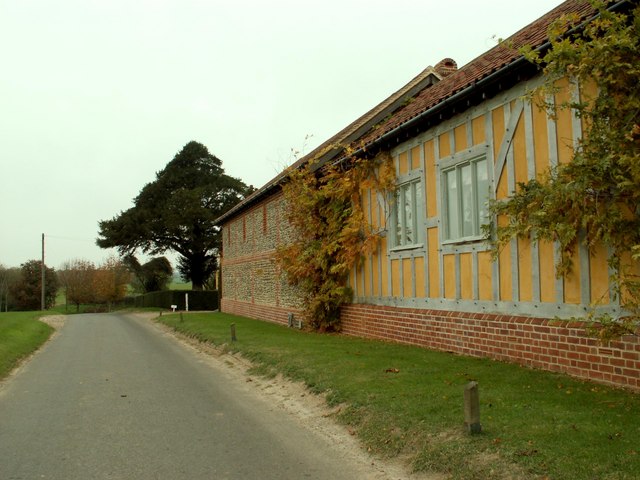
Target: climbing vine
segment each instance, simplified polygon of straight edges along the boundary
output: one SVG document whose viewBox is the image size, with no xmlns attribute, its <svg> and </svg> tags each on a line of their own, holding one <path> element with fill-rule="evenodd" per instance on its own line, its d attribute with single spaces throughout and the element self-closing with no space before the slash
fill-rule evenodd
<svg viewBox="0 0 640 480">
<path fill-rule="evenodd" d="M 363 207 L 363 193 L 370 190 L 384 194 L 393 191 L 395 184 L 395 171 L 390 154 L 380 154 L 372 158 L 354 157 L 352 149 L 346 148 L 343 161 L 320 165 L 317 160 L 308 161 L 302 168 L 292 169 L 283 187 L 288 219 L 295 233 L 293 241 L 279 247 L 276 254 L 277 262 L 286 274 L 289 283 L 298 287 L 302 291 L 304 314 L 310 327 L 319 331 L 340 331 L 339 310 L 342 305 L 351 300 L 352 292 L 347 283 L 350 271 L 366 254 L 376 250 L 382 231 L 369 223 Z"/>
<path fill-rule="evenodd" d="M 624 12 L 607 11 L 607 2 L 591 0 L 598 16 L 580 28 L 576 28 L 580 19 L 567 14 L 551 25 L 549 31 L 550 49 L 541 52 L 528 48 L 521 50 L 525 57 L 541 67 L 545 76 L 544 84 L 532 94 L 540 106 L 555 116 L 559 110 L 571 110 L 583 123 L 583 135 L 570 162 L 561 164 L 541 177 L 519 185 L 515 194 L 506 201 L 493 201 L 489 208 L 493 214 L 508 220 L 495 227 L 493 239 L 496 252 L 517 236 L 556 242 L 559 247 L 558 276 L 570 274 L 576 248 L 581 241 L 592 251 L 603 247 L 609 251 L 609 267 L 615 297 L 625 309 L 620 318 L 596 314 L 594 309 L 588 317 L 594 322 L 591 331 L 605 340 L 624 334 L 635 334 L 640 320 L 640 280 L 637 267 L 640 252 L 640 65 L 640 6 Z M 567 88 L 567 80 L 570 88 L 580 88 L 580 96 L 555 103 L 538 99 L 558 99 L 559 88 Z"/>
</svg>

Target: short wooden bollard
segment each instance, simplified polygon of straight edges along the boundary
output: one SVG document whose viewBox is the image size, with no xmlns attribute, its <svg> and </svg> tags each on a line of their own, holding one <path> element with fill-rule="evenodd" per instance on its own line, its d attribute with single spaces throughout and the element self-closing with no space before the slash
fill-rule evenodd
<svg viewBox="0 0 640 480">
<path fill-rule="evenodd" d="M 464 406 L 465 426 L 469 434 L 476 434 L 481 433 L 480 414 L 479 399 L 478 382 L 472 381 L 465 386 L 464 393 Z"/>
<path fill-rule="evenodd" d="M 180 322 L 183 322 L 184 321 L 183 317 L 183 313 L 181 311 L 180 314 Z"/>
<path fill-rule="evenodd" d="M 231 333 L 231 341 L 233 342 L 237 341 L 236 334 L 236 327 L 234 322 L 230 327 Z"/>
</svg>

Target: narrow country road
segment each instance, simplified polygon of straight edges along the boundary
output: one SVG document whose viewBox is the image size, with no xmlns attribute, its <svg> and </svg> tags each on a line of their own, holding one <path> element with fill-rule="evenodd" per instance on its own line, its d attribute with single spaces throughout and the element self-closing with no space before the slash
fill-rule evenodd
<svg viewBox="0 0 640 480">
<path fill-rule="evenodd" d="M 61 332 L 15 376 L 0 386 L 0 480 L 29 479 L 89 480 L 96 479 L 341 479 L 372 478 L 341 457 L 337 447 L 312 431 L 303 428 L 284 412 L 270 407 L 268 403 L 248 394 L 181 344 L 163 334 L 146 320 L 126 315 L 102 314 L 70 316 Z"/>
</svg>

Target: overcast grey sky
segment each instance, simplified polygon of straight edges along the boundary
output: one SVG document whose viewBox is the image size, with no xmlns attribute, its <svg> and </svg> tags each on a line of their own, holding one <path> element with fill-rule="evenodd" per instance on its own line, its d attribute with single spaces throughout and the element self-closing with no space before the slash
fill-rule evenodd
<svg viewBox="0 0 640 480">
<path fill-rule="evenodd" d="M 40 257 L 41 234 L 45 232 L 47 265 L 58 268 L 64 261 L 78 257 L 99 263 L 109 254 L 95 245 L 99 222 L 129 208 L 140 189 L 190 140 L 197 140 L 222 160 L 227 173 L 259 188 L 292 161 L 291 148 L 309 151 L 394 92 L 429 65 L 451 56 L 460 67 L 559 4 L 561 0 L 324 0 L 320 1 L 288 0 L 0 0 L 0 264 L 11 267 Z"/>
</svg>

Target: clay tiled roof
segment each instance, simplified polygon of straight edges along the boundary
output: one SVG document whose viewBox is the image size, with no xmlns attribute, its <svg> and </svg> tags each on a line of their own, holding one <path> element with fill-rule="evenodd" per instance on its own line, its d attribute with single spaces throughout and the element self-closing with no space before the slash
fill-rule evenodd
<svg viewBox="0 0 640 480">
<path fill-rule="evenodd" d="M 547 29 L 552 21 L 564 14 L 574 14 L 586 19 L 593 13 L 593 7 L 585 0 L 568 0 L 563 3 L 540 18 L 514 34 L 503 43 L 486 52 L 459 69 L 443 78 L 430 67 L 424 71 L 397 92 L 335 135 L 289 168 L 296 168 L 317 157 L 335 158 L 340 151 L 336 149 L 331 150 L 332 145 L 348 143 L 370 146 L 411 122 L 427 114 L 434 109 L 493 75 L 499 75 L 504 72 L 505 79 L 509 74 L 508 67 L 522 59 L 517 49 L 525 45 L 536 47 L 543 45 L 547 39 Z M 270 181 L 224 215 L 217 219 L 217 224 L 230 218 L 267 194 L 287 177 L 285 171 Z M 418 82 L 430 74 L 442 79 L 434 85 Z M 411 102 L 399 102 L 408 96 L 412 98 Z"/>
<path fill-rule="evenodd" d="M 551 22 L 564 14 L 576 14 L 582 18 L 588 17 L 594 10 L 586 0 L 568 0 L 510 37 L 506 41 L 481 55 L 444 79 L 432 88 L 423 91 L 409 104 L 364 138 L 365 144 L 369 144 L 389 132 L 448 99 L 457 93 L 466 89 L 492 74 L 498 72 L 522 57 L 517 50 L 526 45 L 537 47 L 543 45 L 547 39 L 547 30 Z"/>
</svg>

